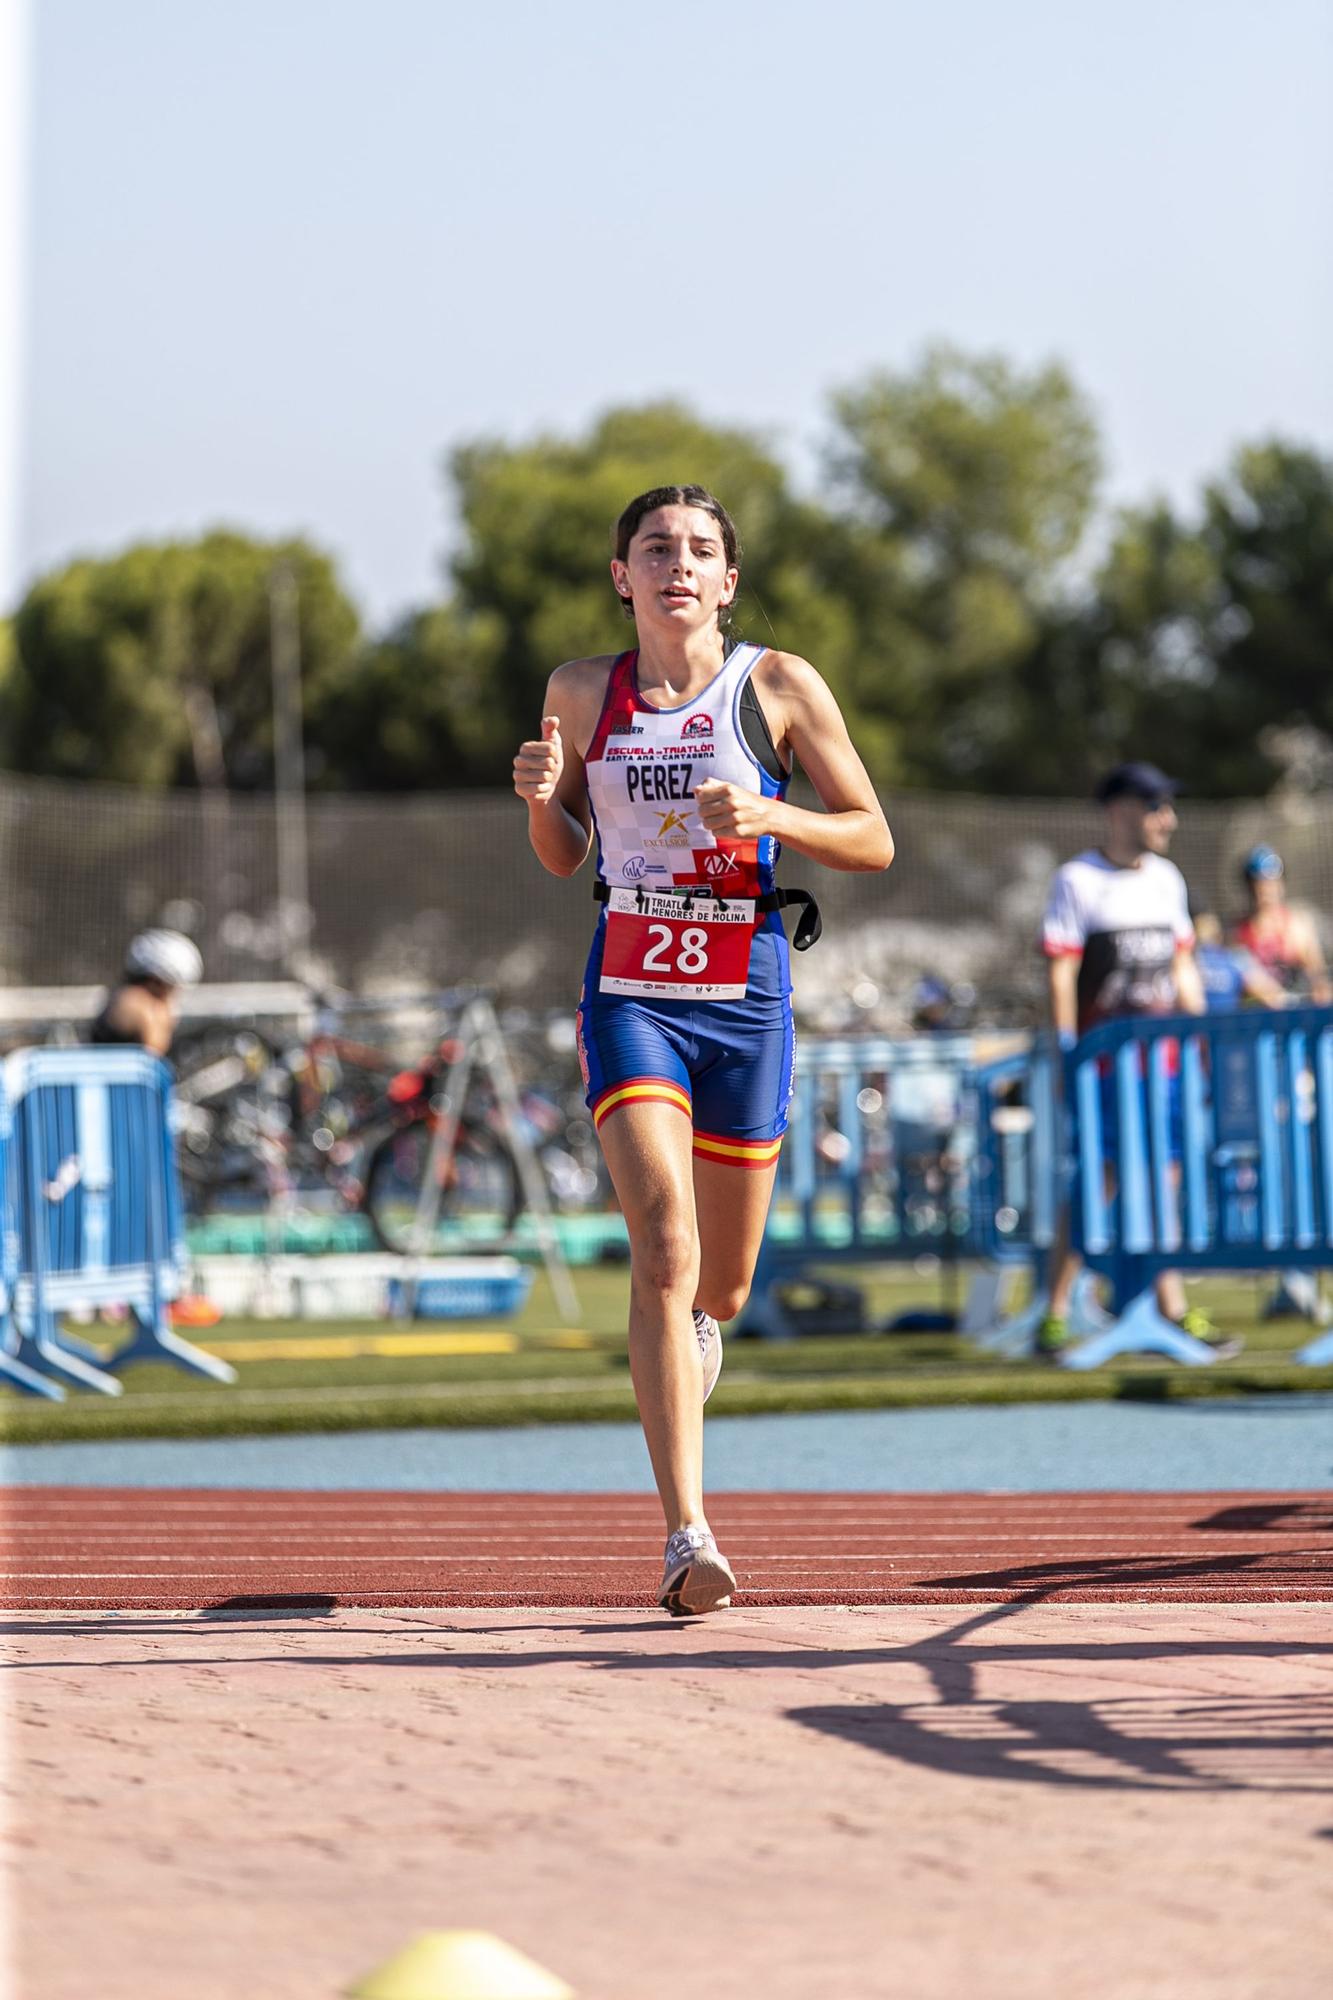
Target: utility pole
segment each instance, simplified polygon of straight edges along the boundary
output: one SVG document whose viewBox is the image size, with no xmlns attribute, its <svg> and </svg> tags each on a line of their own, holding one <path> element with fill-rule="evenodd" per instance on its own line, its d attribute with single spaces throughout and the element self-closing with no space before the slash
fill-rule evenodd
<svg viewBox="0 0 1333 2000">
<path fill-rule="evenodd" d="M 298 977 L 313 924 L 309 896 L 299 623 L 299 591 L 292 565 L 281 560 L 272 570 L 269 581 L 279 924 L 284 968 Z"/>
</svg>

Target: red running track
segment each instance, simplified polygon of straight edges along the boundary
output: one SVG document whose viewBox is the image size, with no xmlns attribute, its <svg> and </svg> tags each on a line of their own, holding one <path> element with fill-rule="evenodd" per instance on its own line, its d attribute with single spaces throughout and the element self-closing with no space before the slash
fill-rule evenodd
<svg viewBox="0 0 1333 2000">
<path fill-rule="evenodd" d="M 322 1606 L 641 1607 L 653 1599 L 663 1530 L 656 1504 L 646 1496 L 279 1492 L 28 1487 L 9 1494 L 0 1602 L 7 1609 L 242 1609 Z M 934 1604 L 1010 1601 L 1260 1602 L 1333 1599 L 1333 1500 L 1315 1493 L 1080 1494 L 733 1494 L 713 1497 L 709 1516 L 739 1578 L 741 1605 Z"/>
</svg>

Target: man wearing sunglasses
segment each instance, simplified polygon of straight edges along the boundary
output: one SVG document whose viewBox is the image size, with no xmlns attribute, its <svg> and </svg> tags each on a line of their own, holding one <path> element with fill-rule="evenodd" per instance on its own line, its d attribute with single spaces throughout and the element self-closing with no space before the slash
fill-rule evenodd
<svg viewBox="0 0 1333 2000">
<path fill-rule="evenodd" d="M 1042 948 L 1047 960 L 1052 1023 L 1066 1045 L 1102 1021 L 1129 1016 L 1206 1012 L 1205 996 L 1194 958 L 1194 938 L 1184 877 L 1166 855 L 1176 826 L 1177 782 L 1149 762 L 1131 761 L 1108 771 L 1095 792 L 1105 812 L 1103 841 L 1063 865 L 1054 876 L 1042 929 Z M 1239 1351 L 1239 1344 L 1218 1332 L 1199 1309 L 1189 1309 L 1179 1273 L 1165 1271 L 1156 1282 L 1158 1305 L 1163 1314 L 1222 1357 Z M 1069 1342 L 1068 1308 L 1080 1260 L 1064 1248 L 1055 1259 L 1050 1309 L 1037 1334 L 1038 1352 L 1054 1359 Z M 1109 1074 L 1103 1096 L 1103 1136 L 1110 1180 L 1117 1142 L 1115 1097 Z"/>
</svg>

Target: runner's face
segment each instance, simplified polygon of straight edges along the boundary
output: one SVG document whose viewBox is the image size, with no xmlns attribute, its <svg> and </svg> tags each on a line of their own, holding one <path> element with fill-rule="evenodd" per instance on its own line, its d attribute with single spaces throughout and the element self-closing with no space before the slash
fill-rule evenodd
<svg viewBox="0 0 1333 2000">
<path fill-rule="evenodd" d="M 631 542 L 627 561 L 612 560 L 612 574 L 618 592 L 632 597 L 637 624 L 689 632 L 712 626 L 721 607 L 733 602 L 739 571 L 729 566 L 720 526 L 706 510 L 673 504 L 647 514 Z"/>
</svg>

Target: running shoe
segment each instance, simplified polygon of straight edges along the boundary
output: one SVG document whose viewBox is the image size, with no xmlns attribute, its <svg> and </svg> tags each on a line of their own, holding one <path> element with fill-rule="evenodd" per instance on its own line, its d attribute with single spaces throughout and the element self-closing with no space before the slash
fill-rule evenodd
<svg viewBox="0 0 1333 2000">
<path fill-rule="evenodd" d="M 676 1531 L 668 1538 L 665 1549 L 663 1579 L 658 1603 L 674 1617 L 696 1616 L 727 1607 L 737 1582 L 726 1558 L 719 1552 L 713 1533 L 705 1527 L 689 1526 Z"/>
<path fill-rule="evenodd" d="M 1227 1335 L 1215 1326 L 1206 1313 L 1198 1308 L 1190 1308 L 1178 1323 L 1182 1331 L 1200 1341 L 1210 1349 L 1219 1361 L 1233 1358 L 1242 1352 L 1244 1344 L 1242 1338 Z"/>
<path fill-rule="evenodd" d="M 700 1351 L 703 1374 L 703 1401 L 707 1401 L 717 1382 L 722 1364 L 723 1346 L 719 1324 L 716 1319 L 700 1309 L 694 1309 L 693 1320 Z"/>
<path fill-rule="evenodd" d="M 1066 1319 L 1062 1316 L 1049 1314 L 1039 1323 L 1035 1338 L 1035 1354 L 1038 1359 L 1056 1360 L 1071 1344 L 1071 1335 Z"/>
</svg>

